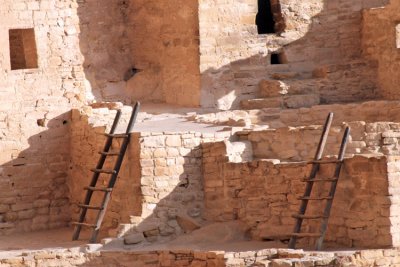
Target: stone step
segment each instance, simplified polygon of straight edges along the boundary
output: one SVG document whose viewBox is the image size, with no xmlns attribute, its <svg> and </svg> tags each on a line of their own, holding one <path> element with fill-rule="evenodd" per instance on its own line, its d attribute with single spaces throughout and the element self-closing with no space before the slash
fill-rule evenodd
<svg viewBox="0 0 400 267">
<path fill-rule="evenodd" d="M 321 79 L 315 79 L 293 80 L 288 80 L 284 81 L 278 80 L 270 80 L 264 79 L 259 84 L 259 90 L 260 96 L 265 98 L 278 96 L 285 95 L 298 95 L 311 94 L 315 94 L 319 93 L 319 88 L 325 84 L 325 80 Z"/>
<path fill-rule="evenodd" d="M 305 94 L 303 95 L 288 95 L 273 97 L 244 100 L 240 103 L 243 109 L 257 109 L 270 108 L 293 109 L 305 107 L 309 107 L 320 104 L 320 98 L 318 94 Z"/>
</svg>

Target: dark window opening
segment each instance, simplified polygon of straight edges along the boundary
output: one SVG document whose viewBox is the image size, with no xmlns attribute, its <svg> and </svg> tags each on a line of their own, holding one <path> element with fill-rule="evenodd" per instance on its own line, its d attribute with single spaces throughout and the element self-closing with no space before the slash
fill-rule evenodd
<svg viewBox="0 0 400 267">
<path fill-rule="evenodd" d="M 38 60 L 34 29 L 30 29 L 13 29 L 9 30 L 9 36 L 10 56 L 11 70 L 26 69 L 38 68 Z"/>
<path fill-rule="evenodd" d="M 259 35 L 260 34 L 276 33 L 275 32 L 275 21 L 273 17 L 270 0 L 258 0 L 258 12 L 256 16 L 256 23 Z"/>
<path fill-rule="evenodd" d="M 288 63 L 287 62 L 286 55 L 282 52 L 278 53 L 272 53 L 271 56 L 271 65 L 284 64 Z"/>
<path fill-rule="evenodd" d="M 285 29 L 285 25 L 280 5 L 279 0 L 258 0 L 258 12 L 256 16 L 256 22 L 258 33 L 259 34 L 280 33 Z"/>
</svg>

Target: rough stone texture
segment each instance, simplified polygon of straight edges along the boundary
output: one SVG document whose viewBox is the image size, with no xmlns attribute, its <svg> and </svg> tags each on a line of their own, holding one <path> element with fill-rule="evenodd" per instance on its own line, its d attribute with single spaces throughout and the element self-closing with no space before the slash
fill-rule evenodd
<svg viewBox="0 0 400 267">
<path fill-rule="evenodd" d="M 130 96 L 135 99 L 149 100 L 187 106 L 200 106 L 199 41 L 198 0 L 159 1 L 155 0 L 130 0 L 127 18 L 128 44 L 131 52 L 130 57 L 133 67 L 143 70 L 128 81 L 127 90 Z"/>
<path fill-rule="evenodd" d="M 368 102 L 343 104 L 319 105 L 313 106 L 309 108 L 290 109 L 282 110 L 279 108 L 270 108 L 246 110 L 236 110 L 194 115 L 191 119 L 198 122 L 220 125 L 232 125 L 232 121 L 237 123 L 233 126 L 240 126 L 239 121 L 244 121 L 254 128 L 266 126 L 273 129 L 289 126 L 296 126 L 321 125 L 324 123 L 329 112 L 334 112 L 334 116 L 333 125 L 340 125 L 344 122 L 358 121 L 373 122 L 400 122 L 400 117 L 399 115 L 400 105 L 398 101 L 366 101 Z"/>
<path fill-rule="evenodd" d="M 325 84 L 321 88 L 322 101 L 327 103 L 376 98 L 379 94 L 375 79 L 377 68 L 375 63 L 363 58 L 361 40 L 362 16 L 360 11 L 366 8 L 383 5 L 383 1 L 364 1 L 338 2 L 332 3 L 320 0 L 304 2 L 295 0 L 280 1 L 283 15 L 286 25 L 285 31 L 280 34 L 258 35 L 254 21 L 257 11 L 257 1 L 216 1 L 201 0 L 199 10 L 200 32 L 200 63 L 202 94 L 201 102 L 203 106 L 215 106 L 222 109 L 236 107 L 241 100 L 250 98 L 256 94 L 259 81 L 268 77 L 277 77 L 276 73 L 281 74 L 279 79 L 284 78 L 286 73 L 294 73 L 297 80 L 310 79 L 316 73 L 321 72 L 316 70 L 325 69 Z M 286 63 L 278 65 L 272 65 L 268 62 L 272 53 L 277 52 L 284 53 Z"/>
<path fill-rule="evenodd" d="M 76 12 L 77 5 L 75 1 L 28 1 L 2 1 L 0 8 L 0 115 L 1 154 L 0 161 L 1 166 L 0 181 L 1 186 L 0 207 L 0 234 L 46 229 L 64 226 L 70 221 L 67 180 L 68 161 L 70 156 L 69 151 L 70 111 L 72 107 L 78 107 L 84 99 L 83 79 L 84 75 L 81 64 L 79 51 L 72 48 L 79 47 L 77 29 L 78 20 Z M 27 57 L 30 53 L 37 54 L 38 68 L 31 62 L 25 62 L 28 69 L 11 70 L 11 56 L 15 55 L 9 49 L 9 29 L 30 29 L 34 29 L 37 52 L 34 48 L 32 42 L 25 43 L 24 49 Z"/>
<path fill-rule="evenodd" d="M 392 0 L 388 5 L 383 8 L 368 9 L 363 12 L 363 27 L 362 31 L 363 37 L 363 51 L 366 56 L 379 62 L 378 74 L 378 78 L 381 94 L 386 99 L 399 99 L 400 96 L 398 90 L 396 90 L 400 82 L 398 71 L 400 67 L 399 58 L 399 47 L 395 45 L 398 44 L 400 38 L 396 27 L 400 19 L 400 15 L 399 11 L 400 5 L 399 1 Z M 384 39 L 380 38 L 380 36 L 385 35 Z"/>
<path fill-rule="evenodd" d="M 276 164 L 266 161 L 254 161 L 246 163 L 229 163 L 223 151 L 225 146 L 223 143 L 203 144 L 204 163 L 205 219 L 221 221 L 240 220 L 246 222 L 252 229 L 253 239 L 282 240 L 287 239 L 293 228 L 295 220 L 290 215 L 297 213 L 299 205 L 297 198 L 303 195 L 305 184 L 301 179 L 306 179 L 310 171 L 310 165 L 304 164 Z M 392 182 L 398 170 L 396 158 L 373 158 L 355 157 L 345 161 L 342 175 L 338 185 L 326 238 L 326 243 L 331 246 L 358 247 L 370 247 L 395 246 L 399 243 L 396 235 L 390 234 L 398 231 L 397 216 L 397 201 L 390 196 L 391 192 L 397 192 L 397 185 Z M 330 177 L 333 173 L 334 165 L 322 165 L 320 177 Z M 314 196 L 323 196 L 327 191 L 327 183 L 315 185 Z M 317 222 L 306 222 L 304 228 L 306 232 L 315 232 L 319 230 Z M 309 204 L 309 214 L 315 214 L 322 210 L 322 203 L 317 204 Z M 374 202 L 367 201 L 374 197 Z"/>
<path fill-rule="evenodd" d="M 154 241 L 159 238 L 169 238 L 179 234 L 183 231 L 175 218 L 182 213 L 200 222 L 203 208 L 202 161 L 201 143 L 227 139 L 231 132 L 210 133 L 190 132 L 142 132 L 132 134 L 131 142 L 124 161 L 102 229 L 112 235 L 122 235 L 132 232 L 143 232 L 148 241 Z M 89 184 L 91 175 L 89 171 L 96 164 L 97 158 L 93 156 L 97 151 L 101 151 L 105 141 L 104 133 L 107 125 L 109 127 L 115 112 L 111 112 L 107 109 L 89 109 L 81 114 L 78 110 L 73 110 L 72 128 L 70 176 L 69 185 L 73 216 L 76 217 L 79 210 L 76 204 L 83 200 L 83 187 Z M 244 148 L 232 149 L 232 158 L 241 158 Z M 87 221 L 94 221 L 96 213 L 88 212 Z M 93 198 L 94 204 L 101 200 L 101 194 Z M 105 176 L 99 180 L 100 184 L 108 183 Z M 112 168 L 111 161 L 105 165 Z M 129 114 L 129 109 L 124 112 L 125 116 Z M 117 143 L 113 149 L 117 149 L 119 144 Z M 89 122 L 95 122 L 94 126 Z M 124 122 L 119 128 L 123 128 Z"/>
<path fill-rule="evenodd" d="M 315 152 L 322 133 L 322 126 L 308 126 L 306 127 L 297 127 L 283 128 L 260 131 L 245 131 L 236 133 L 242 141 L 250 141 L 252 145 L 252 150 L 255 158 L 274 159 L 285 161 L 291 161 L 310 160 L 314 158 Z M 349 126 L 351 130 L 348 144 L 346 152 L 346 157 L 351 157 L 357 154 L 392 155 L 400 155 L 399 149 L 400 123 L 384 122 L 367 123 L 362 121 L 355 121 L 332 127 L 326 145 L 324 155 L 337 155 L 339 145 L 342 139 L 345 128 Z"/>
<path fill-rule="evenodd" d="M 309 252 L 301 250 L 275 249 L 267 249 L 255 251 L 232 252 L 216 251 L 211 252 L 203 251 L 177 250 L 166 250 L 131 252 L 121 252 L 103 251 L 83 253 L 76 249 L 68 249 L 70 250 L 45 251 L 29 253 L 24 256 L 1 259 L 0 263 L 5 266 L 41 266 L 45 267 L 56 266 L 86 267 L 99 266 L 114 266 L 118 267 L 129 266 L 141 266 L 145 267 L 158 266 L 170 267 L 175 266 L 200 267 L 239 267 L 250 266 L 257 267 L 286 266 L 335 267 L 358 266 L 397 266 L 400 261 L 400 253 L 398 249 L 362 250 L 358 251 L 330 252 Z"/>
</svg>

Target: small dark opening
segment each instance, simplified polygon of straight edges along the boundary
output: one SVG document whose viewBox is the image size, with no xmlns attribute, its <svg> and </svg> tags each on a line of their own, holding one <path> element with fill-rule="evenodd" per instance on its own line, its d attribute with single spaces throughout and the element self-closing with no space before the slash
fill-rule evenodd
<svg viewBox="0 0 400 267">
<path fill-rule="evenodd" d="M 271 64 L 274 65 L 280 64 L 284 64 L 288 63 L 286 56 L 284 52 L 279 52 L 281 53 L 272 53 L 271 56 Z"/>
<path fill-rule="evenodd" d="M 271 64 L 273 65 L 278 64 L 282 64 L 279 57 L 279 54 L 272 54 L 271 57 Z"/>
<path fill-rule="evenodd" d="M 258 0 L 258 12 L 256 16 L 256 23 L 258 31 L 258 34 L 262 34 L 275 33 L 275 22 L 272 10 L 271 0 Z"/>
</svg>

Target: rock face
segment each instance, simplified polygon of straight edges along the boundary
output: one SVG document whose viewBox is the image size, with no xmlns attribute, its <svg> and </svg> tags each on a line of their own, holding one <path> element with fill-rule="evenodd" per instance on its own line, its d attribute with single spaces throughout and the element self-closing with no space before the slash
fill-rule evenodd
<svg viewBox="0 0 400 267">
<path fill-rule="evenodd" d="M 184 233 L 189 233 L 200 228 L 201 226 L 199 223 L 187 215 L 185 214 L 178 214 L 176 218 L 178 224 L 182 229 Z"/>
<path fill-rule="evenodd" d="M 145 237 L 144 237 L 143 233 L 133 233 L 135 234 L 130 234 L 125 236 L 124 239 L 124 243 L 127 245 L 131 245 L 138 244 L 144 241 L 145 241 Z"/>
</svg>

